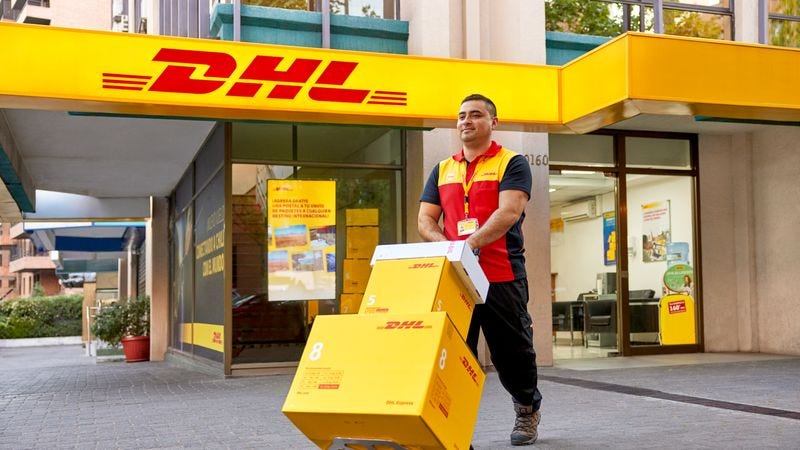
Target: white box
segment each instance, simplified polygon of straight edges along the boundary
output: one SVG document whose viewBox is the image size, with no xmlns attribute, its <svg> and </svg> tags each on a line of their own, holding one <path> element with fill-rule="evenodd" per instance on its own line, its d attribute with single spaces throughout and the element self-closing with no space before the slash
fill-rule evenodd
<svg viewBox="0 0 800 450">
<path fill-rule="evenodd" d="M 379 245 L 375 249 L 371 263 L 373 266 L 377 260 L 387 260 L 446 256 L 455 267 L 459 277 L 470 292 L 474 302 L 480 304 L 484 303 L 489 289 L 489 282 L 479 264 L 478 259 L 472 252 L 472 250 L 465 241 L 442 241 L 435 242 L 383 245 Z"/>
</svg>

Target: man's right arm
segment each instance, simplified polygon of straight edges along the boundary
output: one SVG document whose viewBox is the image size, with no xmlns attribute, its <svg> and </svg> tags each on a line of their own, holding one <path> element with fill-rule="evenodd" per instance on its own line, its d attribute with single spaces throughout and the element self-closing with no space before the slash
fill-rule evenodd
<svg viewBox="0 0 800 450">
<path fill-rule="evenodd" d="M 442 208 L 438 205 L 422 201 L 421 200 L 418 218 L 418 231 L 423 240 L 428 242 L 437 241 L 443 241 L 447 240 L 439 224 L 439 219 L 442 213 Z"/>
</svg>

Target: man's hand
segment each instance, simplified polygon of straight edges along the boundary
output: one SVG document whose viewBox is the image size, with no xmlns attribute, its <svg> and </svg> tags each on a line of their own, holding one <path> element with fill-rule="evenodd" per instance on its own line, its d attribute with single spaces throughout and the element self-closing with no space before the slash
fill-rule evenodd
<svg viewBox="0 0 800 450">
<path fill-rule="evenodd" d="M 423 240 L 428 242 L 439 241 L 446 241 L 447 239 L 443 233 L 439 223 L 442 212 L 441 206 L 435 204 L 424 202 L 420 202 L 420 207 L 418 217 L 418 231 Z"/>
</svg>

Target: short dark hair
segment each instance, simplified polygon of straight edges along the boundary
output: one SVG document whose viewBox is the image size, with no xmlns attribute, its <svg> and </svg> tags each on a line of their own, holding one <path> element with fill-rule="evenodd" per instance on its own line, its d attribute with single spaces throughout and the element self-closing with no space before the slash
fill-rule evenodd
<svg viewBox="0 0 800 450">
<path fill-rule="evenodd" d="M 493 118 L 497 116 L 497 110 L 496 106 L 492 100 L 485 96 L 480 94 L 471 94 L 464 98 L 461 103 L 462 104 L 469 101 L 483 101 L 488 111 Z"/>
</svg>

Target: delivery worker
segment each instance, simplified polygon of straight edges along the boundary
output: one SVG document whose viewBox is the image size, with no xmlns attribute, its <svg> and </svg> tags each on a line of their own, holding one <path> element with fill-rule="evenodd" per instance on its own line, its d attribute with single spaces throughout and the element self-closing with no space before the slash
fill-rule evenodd
<svg viewBox="0 0 800 450">
<path fill-rule="evenodd" d="M 534 443 L 538 436 L 541 396 L 537 386 L 537 368 L 532 336 L 532 320 L 527 310 L 528 286 L 525 265 L 522 228 L 525 207 L 530 197 L 532 179 L 529 165 L 523 156 L 504 148 L 491 139 L 498 122 L 496 105 L 488 98 L 474 93 L 463 100 L 458 114 L 457 129 L 463 147 L 449 158 L 437 164 L 428 179 L 421 198 L 418 220 L 419 233 L 425 241 L 465 240 L 476 254 L 490 284 L 485 304 L 476 305 L 466 342 L 477 356 L 478 331 L 482 329 L 501 383 L 512 396 L 516 419 L 510 438 L 512 445 L 526 445 Z M 438 225 L 443 217 L 443 228 Z"/>
</svg>

